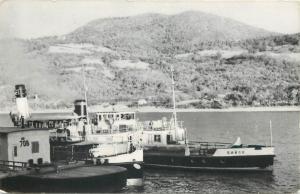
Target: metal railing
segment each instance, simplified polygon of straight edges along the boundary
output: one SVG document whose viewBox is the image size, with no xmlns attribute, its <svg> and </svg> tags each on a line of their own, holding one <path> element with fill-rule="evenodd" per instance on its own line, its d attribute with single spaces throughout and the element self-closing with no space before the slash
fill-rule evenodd
<svg viewBox="0 0 300 194">
<path fill-rule="evenodd" d="M 229 143 L 217 142 L 205 142 L 193 141 L 189 141 L 189 147 L 192 147 L 204 149 L 210 149 L 225 148 L 229 147 L 229 146 L 233 144 Z"/>
<path fill-rule="evenodd" d="M 0 169 L 7 170 L 11 170 L 15 171 L 18 170 L 22 170 L 26 169 L 28 164 L 27 163 L 27 162 L 12 161 L 4 160 L 0 160 Z"/>
<path fill-rule="evenodd" d="M 174 129 L 174 121 L 166 121 L 159 120 L 155 121 L 144 121 L 140 123 L 140 124 L 144 131 L 145 130 L 154 130 L 161 131 L 170 130 Z M 183 121 L 177 121 L 177 125 L 179 128 L 183 128 Z"/>
</svg>

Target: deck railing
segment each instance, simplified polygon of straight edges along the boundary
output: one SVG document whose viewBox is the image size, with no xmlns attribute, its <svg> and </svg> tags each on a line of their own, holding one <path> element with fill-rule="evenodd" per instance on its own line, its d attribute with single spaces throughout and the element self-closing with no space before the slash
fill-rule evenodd
<svg viewBox="0 0 300 194">
<path fill-rule="evenodd" d="M 205 142 L 193 141 L 189 141 L 189 146 L 191 147 L 195 147 L 195 148 L 197 147 L 203 149 L 209 149 L 216 148 L 214 149 L 221 148 L 226 148 L 230 146 L 231 145 L 232 145 L 231 143 L 215 142 Z"/>
<path fill-rule="evenodd" d="M 155 130 L 159 131 L 170 130 L 174 129 L 174 122 L 172 121 L 166 121 L 158 120 L 156 121 L 146 121 L 140 122 L 140 126 L 144 129 L 142 130 Z M 177 121 L 177 125 L 179 128 L 183 128 L 183 121 Z"/>
<path fill-rule="evenodd" d="M 7 170 L 14 170 L 12 171 L 19 170 L 23 170 L 27 168 L 27 162 L 12 161 L 4 160 L 0 160 L 0 169 Z"/>
</svg>

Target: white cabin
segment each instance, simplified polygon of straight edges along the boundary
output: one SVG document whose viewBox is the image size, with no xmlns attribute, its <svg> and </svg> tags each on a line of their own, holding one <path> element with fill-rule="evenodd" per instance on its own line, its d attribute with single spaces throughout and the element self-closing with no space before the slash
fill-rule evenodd
<svg viewBox="0 0 300 194">
<path fill-rule="evenodd" d="M 50 163 L 50 151 L 49 134 L 49 130 L 41 128 L 39 129 L 27 128 L 5 127 L 0 127 L 0 160 L 8 161 L 23 162 L 34 164 Z"/>
<path fill-rule="evenodd" d="M 142 123 L 143 127 L 143 145 L 145 146 L 149 146 L 153 145 L 158 146 L 162 145 L 175 144 L 184 144 L 185 142 L 185 130 L 182 125 L 182 122 L 177 122 L 176 128 L 174 125 L 174 120 L 172 119 L 168 122 L 166 118 L 161 119 L 163 120 L 150 121 L 146 121 Z"/>
<path fill-rule="evenodd" d="M 140 144 L 142 131 L 137 122 L 135 112 L 98 112 L 93 120 L 92 133 L 85 136 L 85 140 L 89 142 L 100 143 L 124 143 L 129 142 L 136 146 Z"/>
</svg>

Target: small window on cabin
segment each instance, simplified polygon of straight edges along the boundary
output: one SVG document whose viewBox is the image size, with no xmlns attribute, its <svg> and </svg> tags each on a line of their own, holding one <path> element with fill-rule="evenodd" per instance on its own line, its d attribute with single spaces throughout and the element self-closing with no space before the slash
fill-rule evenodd
<svg viewBox="0 0 300 194">
<path fill-rule="evenodd" d="M 68 121 L 64 121 L 63 123 L 63 127 L 66 128 L 68 127 L 69 123 Z"/>
<path fill-rule="evenodd" d="M 107 120 L 107 115 L 105 113 L 103 116 L 104 121 L 105 120 Z"/>
<path fill-rule="evenodd" d="M 32 153 L 39 153 L 39 142 L 35 141 L 37 142 L 31 142 L 32 146 Z"/>
<path fill-rule="evenodd" d="M 133 131 L 134 130 L 133 125 L 129 125 L 128 127 L 128 131 Z"/>
<path fill-rule="evenodd" d="M 48 128 L 54 128 L 54 124 L 53 121 L 49 121 L 48 124 Z"/>
<path fill-rule="evenodd" d="M 17 157 L 17 146 L 14 146 L 13 153 L 14 157 Z"/>
<path fill-rule="evenodd" d="M 101 121 L 102 117 L 103 116 L 99 115 L 99 121 Z"/>
<path fill-rule="evenodd" d="M 159 135 L 154 135 L 154 142 L 161 142 L 161 136 Z"/>
<path fill-rule="evenodd" d="M 33 122 L 32 121 L 28 121 L 28 127 L 33 127 Z"/>
<path fill-rule="evenodd" d="M 119 125 L 119 130 L 122 131 L 126 131 L 127 129 L 127 125 Z"/>
</svg>

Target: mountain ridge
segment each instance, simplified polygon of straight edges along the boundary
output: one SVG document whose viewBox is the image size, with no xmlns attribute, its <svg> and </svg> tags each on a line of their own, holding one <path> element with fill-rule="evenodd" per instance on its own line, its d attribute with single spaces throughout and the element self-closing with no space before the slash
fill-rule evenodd
<svg viewBox="0 0 300 194">
<path fill-rule="evenodd" d="M 162 48 L 170 49 L 170 47 L 176 47 L 181 51 L 189 49 L 195 45 L 205 41 L 232 41 L 243 40 L 251 38 L 258 38 L 275 34 L 262 29 L 256 28 L 231 19 L 201 12 L 189 11 L 174 15 L 150 14 L 146 14 L 121 18 L 98 19 L 90 22 L 82 27 L 81 27 L 66 35 L 66 40 L 73 42 L 83 41 L 95 44 L 100 44 L 114 49 L 121 50 L 130 51 L 141 45 L 146 45 L 151 52 L 160 52 L 164 53 L 165 49 L 158 49 Z"/>
</svg>

